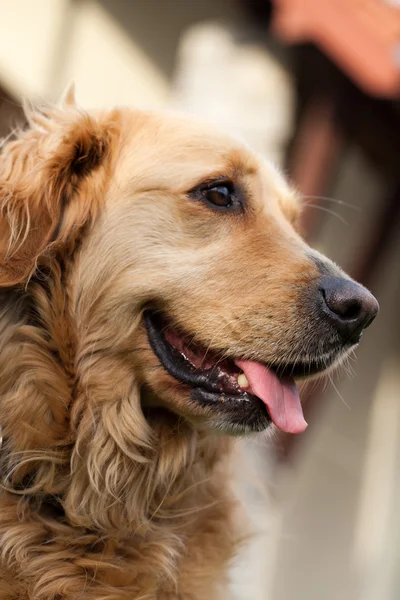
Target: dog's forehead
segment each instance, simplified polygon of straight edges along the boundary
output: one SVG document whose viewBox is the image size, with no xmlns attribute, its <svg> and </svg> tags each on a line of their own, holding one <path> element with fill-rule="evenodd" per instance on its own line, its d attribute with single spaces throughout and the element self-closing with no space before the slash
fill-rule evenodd
<svg viewBox="0 0 400 600">
<path fill-rule="evenodd" d="M 174 191 L 186 190 L 202 181 L 223 176 L 235 179 L 245 180 L 247 185 L 251 189 L 254 202 L 271 205 L 275 199 L 282 209 L 289 212 L 297 210 L 297 198 L 277 168 L 269 161 L 253 151 L 239 135 L 225 130 L 215 124 L 190 115 L 178 114 L 171 112 L 148 112 L 130 111 L 125 120 L 125 147 L 122 160 L 118 168 L 117 177 L 121 185 L 130 187 L 139 184 L 141 188 L 168 188 Z"/>
<path fill-rule="evenodd" d="M 160 163 L 171 168 L 188 167 L 193 164 L 204 170 L 210 169 L 215 171 L 229 168 L 250 171 L 258 168 L 258 163 L 253 154 L 240 137 L 232 132 L 228 133 L 216 125 L 196 117 L 170 112 L 162 112 L 140 113 L 132 111 L 125 120 L 125 129 L 126 159 L 135 162 L 139 160 L 143 163 L 151 161 L 155 168 L 160 168 Z"/>
</svg>

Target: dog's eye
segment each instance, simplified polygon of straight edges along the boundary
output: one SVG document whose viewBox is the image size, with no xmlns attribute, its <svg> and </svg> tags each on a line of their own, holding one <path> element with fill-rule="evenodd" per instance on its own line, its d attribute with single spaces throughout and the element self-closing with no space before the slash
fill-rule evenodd
<svg viewBox="0 0 400 600">
<path fill-rule="evenodd" d="M 216 180 L 205 182 L 197 186 L 188 192 L 188 195 L 191 199 L 202 202 L 209 207 L 215 210 L 235 212 L 243 212 L 242 196 L 240 188 L 235 185 L 231 180 L 224 179 L 222 180 Z"/>
<path fill-rule="evenodd" d="M 228 180 L 216 181 L 201 185 L 190 192 L 190 196 L 196 200 L 200 200 L 211 208 L 219 210 L 238 212 L 242 211 L 243 207 L 237 190 L 233 182 Z"/>
<path fill-rule="evenodd" d="M 232 203 L 232 192 L 230 188 L 226 185 L 219 185 L 203 191 L 203 195 L 209 203 L 214 205 L 219 208 L 228 208 Z"/>
</svg>

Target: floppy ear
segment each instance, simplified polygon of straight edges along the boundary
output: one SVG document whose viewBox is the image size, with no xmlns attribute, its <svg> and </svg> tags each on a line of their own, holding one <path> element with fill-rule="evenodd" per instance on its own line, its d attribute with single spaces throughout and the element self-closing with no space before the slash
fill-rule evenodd
<svg viewBox="0 0 400 600">
<path fill-rule="evenodd" d="M 16 139 L 5 144 L 0 155 L 0 286 L 9 286 L 28 281 L 40 259 L 54 243 L 67 240 L 91 218 L 95 216 L 101 202 L 106 173 L 103 167 L 110 152 L 112 136 L 116 130 L 116 113 L 108 114 L 108 122 L 90 116 L 76 108 L 71 90 L 65 98 L 64 107 L 27 111 L 28 129 L 16 133 Z"/>
</svg>

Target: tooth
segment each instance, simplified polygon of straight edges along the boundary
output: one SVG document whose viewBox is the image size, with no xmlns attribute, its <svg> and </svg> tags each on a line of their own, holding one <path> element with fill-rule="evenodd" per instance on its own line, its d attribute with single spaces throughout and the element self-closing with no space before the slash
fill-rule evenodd
<svg viewBox="0 0 400 600">
<path fill-rule="evenodd" d="M 238 376 L 237 381 L 239 386 L 243 388 L 247 388 L 249 387 L 249 383 L 244 373 L 240 373 Z"/>
</svg>

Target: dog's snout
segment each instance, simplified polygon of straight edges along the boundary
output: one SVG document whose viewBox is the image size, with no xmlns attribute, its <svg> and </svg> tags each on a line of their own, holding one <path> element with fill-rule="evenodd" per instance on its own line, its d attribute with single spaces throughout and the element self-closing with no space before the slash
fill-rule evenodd
<svg viewBox="0 0 400 600">
<path fill-rule="evenodd" d="M 373 295 L 363 287 L 352 281 L 338 277 L 322 277 L 319 289 L 323 299 L 323 312 L 334 325 L 336 329 L 343 341 L 348 342 L 357 343 L 363 330 L 370 325 L 377 314 L 379 310 L 379 304 Z"/>
</svg>

